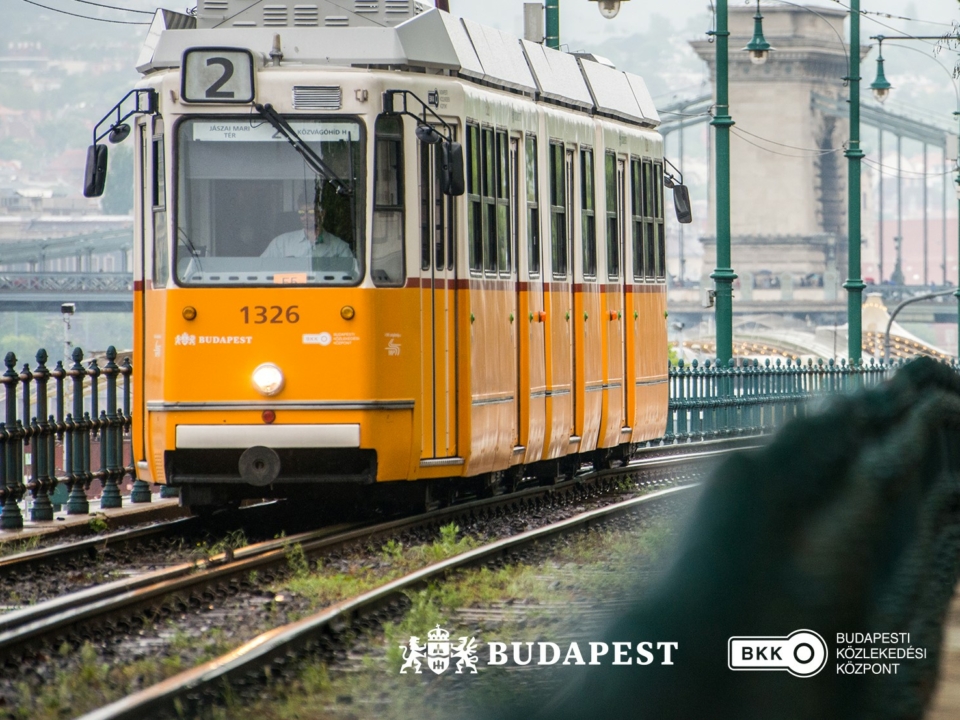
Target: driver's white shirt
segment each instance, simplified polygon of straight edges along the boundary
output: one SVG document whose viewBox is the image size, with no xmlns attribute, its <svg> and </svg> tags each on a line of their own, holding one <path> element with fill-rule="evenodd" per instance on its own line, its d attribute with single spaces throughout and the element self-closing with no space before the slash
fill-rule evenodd
<svg viewBox="0 0 960 720">
<path fill-rule="evenodd" d="M 355 256 L 347 243 L 338 237 L 326 231 L 322 231 L 316 242 L 311 241 L 304 230 L 300 229 L 282 234 L 273 239 L 261 255 L 261 257 L 347 257 L 355 260 Z"/>
</svg>

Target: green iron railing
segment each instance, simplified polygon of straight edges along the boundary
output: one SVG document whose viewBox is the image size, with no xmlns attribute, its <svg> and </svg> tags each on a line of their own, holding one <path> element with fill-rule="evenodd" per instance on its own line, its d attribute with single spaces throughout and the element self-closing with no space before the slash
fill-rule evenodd
<svg viewBox="0 0 960 720">
<path fill-rule="evenodd" d="M 53 498 L 59 485 L 67 490 L 66 504 L 68 514 L 89 514 L 88 490 L 96 478 L 102 485 L 100 508 L 121 508 L 120 484 L 125 476 L 134 477 L 134 468 L 124 462 L 123 435 L 129 435 L 131 424 L 131 365 L 128 358 L 117 366 L 117 351 L 111 346 L 107 351 L 103 368 L 93 359 L 84 367 L 82 350 L 76 347 L 72 354 L 73 364 L 66 368 L 59 360 L 53 370 L 47 368 L 48 354 L 42 348 L 36 355 L 37 365 L 32 369 L 26 364 L 16 371 L 17 357 L 8 352 L 3 360 L 6 370 L 0 377 L 4 392 L 4 418 L 0 425 L 0 530 L 14 530 L 24 527 L 20 505 L 28 491 L 32 497 L 30 516 L 32 521 L 53 521 L 54 515 Z M 149 485 L 138 481 L 134 485 L 131 502 L 150 501 Z"/>
<path fill-rule="evenodd" d="M 792 418 L 805 416 L 810 400 L 876 385 L 893 375 L 906 361 L 852 365 L 841 359 L 841 363 L 808 360 L 806 364 L 791 360 L 770 362 L 754 360 L 731 361 L 726 367 L 708 360 L 702 365 L 695 360 L 690 365 L 680 361 L 669 369 L 669 406 L 666 432 L 661 442 L 668 444 L 762 434 L 770 432 Z M 960 366 L 953 362 L 951 367 L 960 373 Z"/>
</svg>

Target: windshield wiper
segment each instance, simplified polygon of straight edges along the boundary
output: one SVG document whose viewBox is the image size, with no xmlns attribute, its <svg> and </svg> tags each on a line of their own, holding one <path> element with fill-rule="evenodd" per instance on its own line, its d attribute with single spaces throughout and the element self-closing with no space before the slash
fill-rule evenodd
<svg viewBox="0 0 960 720">
<path fill-rule="evenodd" d="M 338 194 L 347 197 L 353 193 L 350 189 L 323 160 L 319 157 L 313 149 L 309 147 L 283 117 L 278 114 L 270 104 L 262 105 L 256 103 L 255 108 L 293 147 L 303 158 L 308 165 L 318 174 L 334 185 Z"/>
</svg>

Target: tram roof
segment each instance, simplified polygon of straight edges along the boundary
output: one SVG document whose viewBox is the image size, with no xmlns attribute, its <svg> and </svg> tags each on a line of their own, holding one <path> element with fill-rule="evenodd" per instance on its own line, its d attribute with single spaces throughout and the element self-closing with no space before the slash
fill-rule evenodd
<svg viewBox="0 0 960 720">
<path fill-rule="evenodd" d="M 175 12 L 157 11 L 136 68 L 144 74 L 179 67 L 184 51 L 193 47 L 246 47 L 265 60 L 277 33 L 281 38 L 284 61 L 309 66 L 382 67 L 420 69 L 449 72 L 472 81 L 653 128 L 661 121 L 643 79 L 597 62 L 588 56 L 568 54 L 518 38 L 470 20 L 456 18 L 442 10 L 430 9 L 394 26 L 324 27 L 283 26 L 199 27 Z"/>
</svg>

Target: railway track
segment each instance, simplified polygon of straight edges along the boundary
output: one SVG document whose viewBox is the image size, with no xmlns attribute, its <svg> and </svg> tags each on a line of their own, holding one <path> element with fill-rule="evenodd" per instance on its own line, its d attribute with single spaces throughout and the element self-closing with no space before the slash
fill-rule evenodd
<svg viewBox="0 0 960 720">
<path fill-rule="evenodd" d="M 171 598 L 199 597 L 226 588 L 235 592 L 250 572 L 273 572 L 285 566 L 289 548 L 297 544 L 310 559 L 356 543 L 373 544 L 427 527 L 435 527 L 481 515 L 508 512 L 512 506 L 546 504 L 564 497 L 578 501 L 616 487 L 621 479 L 636 478 L 648 489 L 679 481 L 687 486 L 705 472 L 705 464 L 732 450 L 755 445 L 757 440 L 741 439 L 736 441 L 698 444 L 694 453 L 674 448 L 654 448 L 624 466 L 585 473 L 553 486 L 528 488 L 507 496 L 478 500 L 413 517 L 372 525 L 331 527 L 260 543 L 209 558 L 205 561 L 94 588 L 0 617 L 0 654 L 12 660 L 16 653 L 29 652 L 45 644 L 60 644 L 63 640 L 89 637 L 99 623 L 108 625 L 111 633 L 132 629 L 123 618 L 158 607 Z M 296 650 L 331 627 L 342 625 L 354 616 L 375 613 L 394 602 L 404 591 L 462 567 L 485 563 L 498 556 L 633 509 L 680 491 L 676 488 L 660 489 L 623 503 L 615 503 L 565 521 L 495 541 L 479 549 L 430 566 L 347 601 L 341 602 L 308 619 L 267 632 L 231 653 L 231 662 L 214 661 L 88 716 L 92 718 L 150 716 L 165 711 L 197 689 L 246 672 L 251 667 Z"/>
<path fill-rule="evenodd" d="M 301 529 L 307 521 L 303 519 L 289 520 L 289 511 L 280 500 L 245 507 L 208 518 L 186 517 L 109 533 L 23 552 L 0 558 L 0 573 L 6 581 L 0 594 L 0 617 L 0 626 L 27 606 L 39 605 L 48 599 L 65 597 L 121 575 L 130 586 L 155 571 L 201 560 L 220 553 L 210 550 L 220 547 L 228 549 L 242 539 L 242 543 L 270 538 L 290 528 Z"/>
<path fill-rule="evenodd" d="M 531 547 L 632 512 L 694 488 L 694 483 L 652 492 L 642 496 L 577 515 L 571 518 L 494 542 L 415 571 L 375 589 L 331 606 L 316 614 L 262 634 L 226 655 L 219 657 L 144 690 L 83 716 L 78 720 L 138 720 L 143 717 L 175 716 L 178 707 L 195 709 L 197 704 L 215 697 L 226 684 L 238 682 L 244 684 L 262 668 L 269 667 L 275 670 L 293 657 L 313 650 L 325 635 L 337 633 L 357 622 L 388 614 L 409 592 L 446 577 L 457 571 L 487 564 L 503 557 L 520 553 Z"/>
</svg>

